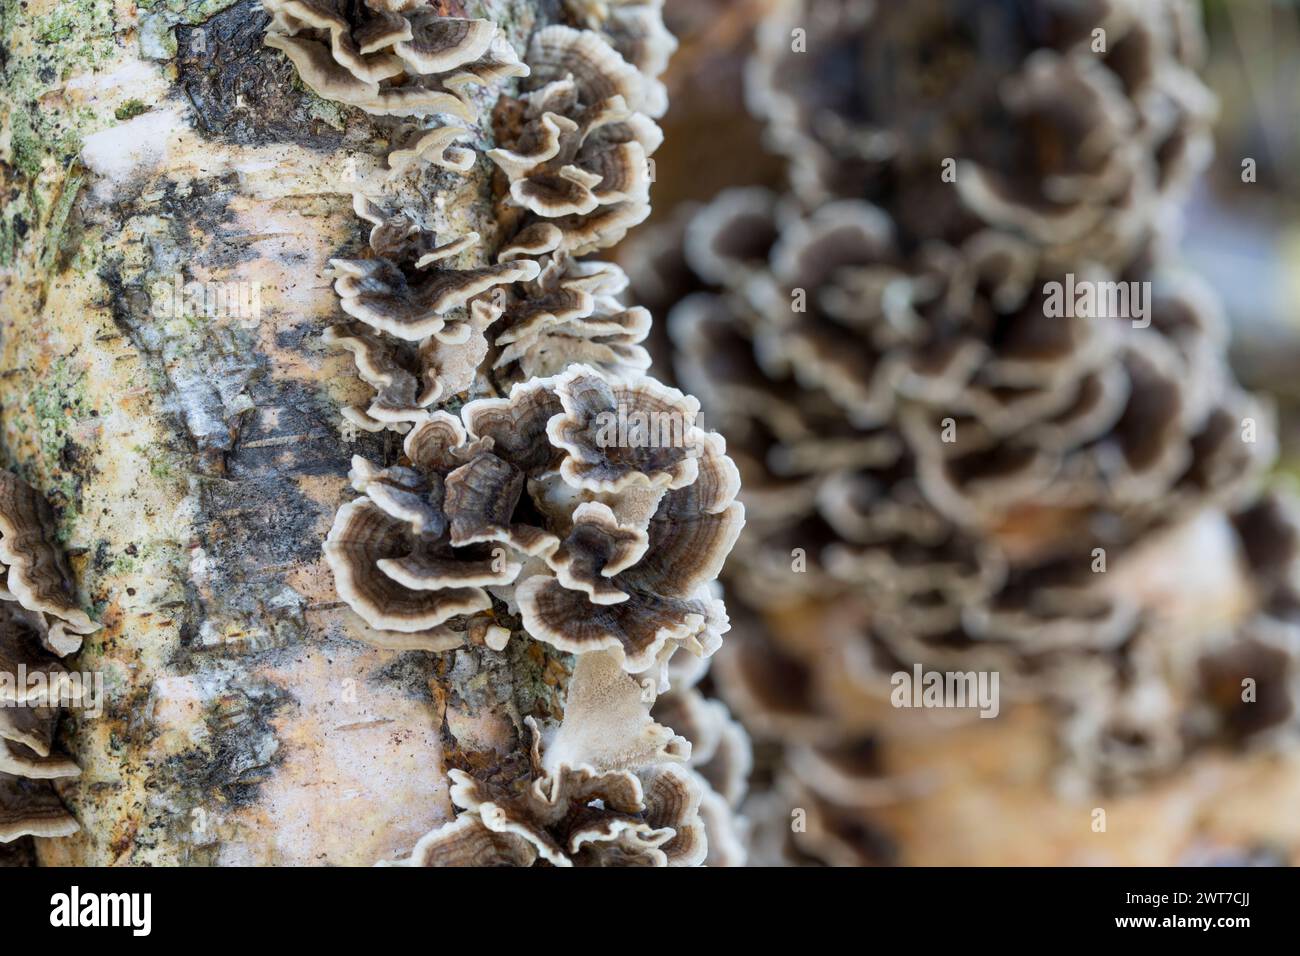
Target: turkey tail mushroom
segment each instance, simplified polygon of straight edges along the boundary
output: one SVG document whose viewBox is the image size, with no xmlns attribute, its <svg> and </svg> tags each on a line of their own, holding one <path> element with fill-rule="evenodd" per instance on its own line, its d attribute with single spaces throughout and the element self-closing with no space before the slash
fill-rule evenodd
<svg viewBox="0 0 1300 956">
<path fill-rule="evenodd" d="M 353 487 L 363 495 L 340 510 L 324 547 L 341 596 L 372 628 L 418 632 L 466 615 L 490 612 L 495 600 L 516 605 L 527 633 L 571 653 L 611 649 L 634 674 L 662 664 L 679 645 L 705 657 L 715 651 L 726 626 L 726 613 L 709 588 L 743 523 L 743 508 L 734 501 L 739 482 L 719 437 L 693 426 L 693 410 L 680 395 L 646 380 L 625 385 L 610 382 L 593 369 L 578 366 L 558 377 L 515 385 L 507 399 L 482 399 L 464 405 L 459 418 L 438 410 L 405 435 L 403 464 L 381 469 L 358 457 L 352 473 Z M 651 413 L 677 415 L 678 444 L 647 446 L 617 435 L 618 421 L 651 421 Z"/>
<path fill-rule="evenodd" d="M 691 745 L 647 714 L 641 684 L 626 674 L 613 654 L 597 652 L 581 656 L 569 683 L 563 720 L 545 728 L 532 718 L 526 719 L 532 747 L 520 780 L 485 782 L 464 771 L 452 770 L 452 801 L 462 813 L 422 839 L 408 859 L 395 865 L 424 866 L 504 865 L 529 866 L 541 861 L 554 866 L 691 866 L 703 863 L 708 849 L 700 810 L 705 790 L 684 764 Z"/>
<path fill-rule="evenodd" d="M 466 121 L 473 119 L 475 108 L 464 92 L 467 87 L 483 85 L 525 72 L 512 47 L 497 35 L 497 26 L 489 21 L 438 16 L 431 8 L 376 0 L 345 4 L 337 0 L 266 0 L 264 6 L 273 17 L 264 42 L 287 54 L 305 84 L 321 97 L 358 108 L 375 115 L 414 116 L 448 114 Z"/>
<path fill-rule="evenodd" d="M 266 43 L 288 54 L 306 84 L 322 96 L 381 115 L 479 120 L 467 89 L 526 78 L 517 94 L 505 93 L 492 117 L 497 146 L 487 152 L 505 185 L 495 264 L 464 266 L 480 253 L 478 234 L 439 238 L 403 186 L 427 162 L 454 174 L 475 163 L 459 125 L 413 130 L 390 156 L 388 177 L 355 193 L 354 210 L 369 227 L 369 255 L 330 261 L 341 309 L 355 321 L 328 330 L 324 341 L 349 352 L 372 398 L 342 411 L 358 429 L 404 433 L 400 458 L 380 465 L 356 456 L 349 477 L 358 497 L 340 507 L 323 547 L 339 596 L 361 622 L 353 633 L 386 648 L 475 646 L 505 655 L 516 631 L 575 656 L 562 722 L 545 726 L 532 717 L 515 729 L 528 753 L 515 781 L 484 780 L 453 769 L 452 800 L 462 815 L 420 841 L 408 862 L 418 865 L 532 864 L 697 865 L 708 855 L 704 816 L 719 830 L 713 860 L 734 863 L 741 855 L 732 817 L 748 769 L 747 744 L 737 726 L 721 717 L 708 766 L 686 767 L 685 743 L 648 715 L 656 691 L 669 688 L 669 661 L 680 647 L 702 659 L 715 652 L 728 625 L 713 583 L 743 524 L 738 475 L 719 436 L 696 425 L 696 401 L 647 377 L 649 313 L 620 303 L 629 280 L 618 266 L 579 258 L 614 244 L 650 213 L 649 188 L 667 94 L 659 79 L 676 44 L 662 23 L 662 2 L 567 2 L 570 22 L 537 28 L 521 64 L 490 22 L 443 17 L 412 3 L 276 0 Z"/>
<path fill-rule="evenodd" d="M 662 142 L 662 132 L 651 116 L 653 97 L 648 79 L 595 32 L 554 25 L 534 34 L 527 58 L 531 71 L 527 91 L 498 110 L 497 133 L 502 145 L 488 154 L 508 179 L 511 200 L 526 213 L 516 242 L 537 253 L 560 252 L 578 256 L 614 245 L 649 215 L 650 158 Z"/>
<path fill-rule="evenodd" d="M 77 832 L 78 823 L 62 804 L 50 781 L 78 776 L 80 771 L 73 761 L 54 752 L 53 739 L 60 704 L 78 702 L 80 690 L 57 659 L 77 651 L 83 637 L 97 628 L 77 602 L 71 572 L 55 538 L 55 517 L 44 497 L 11 472 L 0 472 L 0 655 L 0 844 L 26 837 L 60 837 Z"/>
</svg>

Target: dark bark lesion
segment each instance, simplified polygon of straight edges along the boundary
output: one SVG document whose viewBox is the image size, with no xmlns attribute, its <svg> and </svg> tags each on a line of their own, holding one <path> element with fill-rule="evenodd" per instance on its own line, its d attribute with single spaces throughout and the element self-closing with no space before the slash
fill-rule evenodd
<svg viewBox="0 0 1300 956">
<path fill-rule="evenodd" d="M 243 0 L 195 26 L 176 26 L 178 87 L 192 107 L 195 125 L 207 136 L 240 145 L 262 145 L 286 141 L 321 150 L 333 150 L 343 145 L 344 131 L 329 124 L 320 110 L 337 112 L 337 108 L 320 100 L 302 86 L 292 65 L 284 55 L 264 47 L 263 40 L 270 19 L 257 0 Z"/>
</svg>

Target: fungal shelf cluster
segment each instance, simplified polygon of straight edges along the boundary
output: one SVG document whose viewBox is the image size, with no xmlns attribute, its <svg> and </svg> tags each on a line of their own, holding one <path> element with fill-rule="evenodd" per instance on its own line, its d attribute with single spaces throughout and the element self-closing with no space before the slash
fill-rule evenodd
<svg viewBox="0 0 1300 956">
<path fill-rule="evenodd" d="M 330 262 L 344 321 L 327 331 L 325 341 L 350 352 L 372 398 L 343 410 L 354 428 L 401 435 L 401 456 L 381 465 L 356 456 L 349 478 L 358 496 L 340 508 L 323 548 L 341 598 L 383 646 L 445 650 L 469 642 L 501 654 L 516 640 L 542 641 L 572 661 L 561 721 L 525 717 L 510 770 L 476 777 L 472 768 L 451 770 L 451 799 L 460 813 L 414 846 L 409 865 L 687 865 L 743 861 L 735 816 L 748 764 L 748 741 L 720 703 L 705 701 L 692 687 L 730 624 L 713 583 L 744 522 L 737 474 L 720 437 L 697 426 L 698 402 L 647 377 L 649 313 L 619 302 L 629 280 L 618 266 L 586 256 L 614 245 L 649 214 L 650 158 L 663 139 L 655 119 L 667 106 L 660 75 L 675 44 L 662 23 L 661 2 L 565 4 L 569 21 L 534 30 L 522 61 L 492 22 L 441 16 L 423 4 L 369 0 L 359 4 L 266 0 L 272 18 L 265 43 L 287 54 L 313 92 L 394 124 L 388 174 L 356 184 L 353 208 L 370 230 L 367 255 Z M 480 160 L 466 142 L 488 109 L 495 148 L 486 151 L 501 189 L 492 262 L 480 234 L 440 237 L 417 182 L 426 166 L 463 174 Z M 607 423 L 620 418 L 671 423 L 667 443 L 642 432 L 610 438 Z M 693 719 L 679 735 L 659 721 L 678 710 Z"/>
<path fill-rule="evenodd" d="M 0 475 L 0 845 L 7 862 L 28 862 L 28 837 L 62 837 L 77 831 L 79 825 L 63 806 L 53 782 L 78 776 L 76 763 L 55 751 L 54 736 L 60 706 L 81 704 L 87 687 L 69 675 L 60 659 L 78 651 L 84 636 L 97 628 L 77 602 L 69 567 L 56 541 L 54 514 L 45 499 L 18 476 L 4 470 Z"/>
</svg>

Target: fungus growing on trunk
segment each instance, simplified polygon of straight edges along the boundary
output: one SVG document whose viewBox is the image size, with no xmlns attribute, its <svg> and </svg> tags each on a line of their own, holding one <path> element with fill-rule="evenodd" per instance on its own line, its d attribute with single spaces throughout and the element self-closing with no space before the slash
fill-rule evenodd
<svg viewBox="0 0 1300 956">
<path fill-rule="evenodd" d="M 58 658 L 78 651 L 83 637 L 97 628 L 76 600 L 73 578 L 55 538 L 55 517 L 49 505 L 38 492 L 11 472 L 0 471 L 0 844 L 27 836 L 56 837 L 77 832 L 78 823 L 66 810 L 49 781 L 76 776 L 81 772 L 73 761 L 55 752 L 53 745 L 59 705 L 78 702 L 85 689 L 70 680 Z"/>
</svg>

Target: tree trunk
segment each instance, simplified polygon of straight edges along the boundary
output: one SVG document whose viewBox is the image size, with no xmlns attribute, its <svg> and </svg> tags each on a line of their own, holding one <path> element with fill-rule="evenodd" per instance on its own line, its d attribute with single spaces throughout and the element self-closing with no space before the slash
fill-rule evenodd
<svg viewBox="0 0 1300 956">
<path fill-rule="evenodd" d="M 62 735 L 84 772 L 60 791 L 83 827 L 79 835 L 37 846 L 46 864 L 368 864 L 409 851 L 415 840 L 451 815 L 444 768 L 458 750 L 485 752 L 514 735 L 519 701 L 531 708 L 554 689 L 544 652 L 515 640 L 504 657 L 467 647 L 450 656 L 377 649 L 357 641 L 359 622 L 337 599 L 320 548 L 345 489 L 351 454 L 382 460 L 393 434 L 346 434 L 339 409 L 362 395 L 348 354 L 325 350 L 317 341 L 339 308 L 323 271 L 329 259 L 364 247 L 364 224 L 353 213 L 348 182 L 379 170 L 390 126 L 312 95 L 283 56 L 262 44 L 267 17 L 255 0 L 166 0 L 116 5 L 105 0 L 6 2 L 0 167 L 6 203 L 0 233 L 2 461 L 51 498 L 88 607 L 102 625 L 73 667 L 104 675 L 104 713 L 69 716 Z M 440 232 L 480 232 L 490 250 L 497 229 L 491 201 L 490 127 L 480 126 L 478 164 L 465 176 L 431 168 L 419 187 L 437 203 Z M 559 15 L 553 0 L 445 0 L 443 13 L 492 18 L 518 49 L 534 26 Z"/>
</svg>

